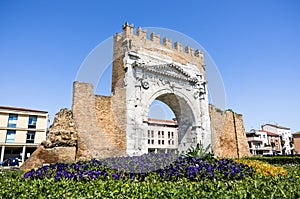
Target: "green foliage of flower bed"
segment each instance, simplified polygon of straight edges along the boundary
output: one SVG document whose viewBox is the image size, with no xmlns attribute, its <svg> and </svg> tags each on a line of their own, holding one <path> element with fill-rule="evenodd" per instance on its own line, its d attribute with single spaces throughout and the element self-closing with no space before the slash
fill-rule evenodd
<svg viewBox="0 0 300 199">
<path fill-rule="evenodd" d="M 291 167 L 286 168 L 288 172 L 286 176 L 273 177 L 257 176 L 250 177 L 239 180 L 212 180 L 206 179 L 202 181 L 196 182 L 191 181 L 185 178 L 180 179 L 176 181 L 163 181 L 151 179 L 140 182 L 136 182 L 131 180 L 117 180 L 113 179 L 82 181 L 71 181 L 66 179 L 57 181 L 53 178 L 48 178 L 41 180 L 37 180 L 23 179 L 20 175 L 14 178 L 8 177 L 5 172 L 0 180 L 0 198 L 300 198 L 300 177 L 299 167 Z"/>
<path fill-rule="evenodd" d="M 300 165 L 300 156 L 255 156 L 246 158 L 247 159 L 263 161 L 272 164 L 282 165 L 289 164 L 296 164 Z"/>
<path fill-rule="evenodd" d="M 248 165 L 228 159 L 216 159 L 211 156 L 206 156 L 198 146 L 186 156 L 180 156 L 173 154 L 151 154 L 135 157 L 112 158 L 101 160 L 94 159 L 87 161 L 81 161 L 71 164 L 67 164 L 59 163 L 41 167 L 37 169 L 26 172 L 14 171 L 1 171 L 0 178 L 0 198 L 185 198 L 278 198 L 300 198 L 300 172 L 299 165 L 285 165 L 286 174 L 273 176 L 256 173 L 255 169 Z"/>
</svg>

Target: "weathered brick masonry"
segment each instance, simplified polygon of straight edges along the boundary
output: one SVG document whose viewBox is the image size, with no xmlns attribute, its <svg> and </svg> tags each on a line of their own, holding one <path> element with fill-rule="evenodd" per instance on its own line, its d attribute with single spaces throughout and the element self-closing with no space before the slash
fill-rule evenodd
<svg viewBox="0 0 300 199">
<path fill-rule="evenodd" d="M 241 158 L 242 157 L 249 156 L 250 154 L 244 127 L 243 119 L 241 114 L 234 113 L 234 112 L 229 110 L 223 111 L 219 109 L 212 105 L 209 107 L 211 123 L 212 139 L 212 149 L 215 155 L 219 157 Z"/>
<path fill-rule="evenodd" d="M 115 126 L 114 118 L 105 117 L 111 115 L 110 99 L 103 97 L 94 95 L 94 91 L 92 85 L 88 83 L 74 82 L 73 89 L 73 102 L 72 109 L 75 121 L 76 121 L 78 130 L 78 145 L 77 158 L 84 157 L 94 157 L 99 158 L 115 156 L 125 155 L 124 146 L 125 139 L 119 140 L 115 139 L 122 137 L 122 132 L 117 128 L 113 131 L 111 131 Z M 105 104 L 101 105 L 101 102 Z"/>
</svg>

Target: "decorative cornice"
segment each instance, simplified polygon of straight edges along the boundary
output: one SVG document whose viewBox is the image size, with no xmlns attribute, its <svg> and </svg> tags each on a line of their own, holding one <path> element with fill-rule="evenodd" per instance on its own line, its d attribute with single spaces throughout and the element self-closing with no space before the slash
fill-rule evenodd
<svg viewBox="0 0 300 199">
<path fill-rule="evenodd" d="M 175 64 L 171 63 L 167 64 L 156 65 L 148 66 L 144 64 L 135 62 L 133 64 L 134 69 L 135 67 L 140 68 L 144 70 L 152 73 L 159 74 L 165 76 L 190 82 L 190 83 L 194 83 L 194 84 L 198 82 L 198 79 L 195 77 L 191 77 L 191 75 L 189 74 L 179 66 Z M 166 71 L 160 71 L 161 69 L 165 69 L 167 68 L 172 68 L 179 72 L 180 75 L 173 74 L 169 73 Z"/>
</svg>

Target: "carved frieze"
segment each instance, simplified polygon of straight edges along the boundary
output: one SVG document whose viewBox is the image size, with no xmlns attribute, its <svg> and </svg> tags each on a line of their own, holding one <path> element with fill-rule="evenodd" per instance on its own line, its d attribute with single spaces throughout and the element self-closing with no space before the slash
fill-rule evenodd
<svg viewBox="0 0 300 199">
<path fill-rule="evenodd" d="M 136 61 L 133 65 L 133 68 L 137 68 L 147 73 L 151 73 L 154 75 L 156 75 L 168 77 L 172 79 L 182 80 L 183 81 L 188 82 L 192 84 L 196 84 L 198 81 L 199 80 L 195 77 L 193 77 L 187 72 L 179 66 L 173 63 L 167 64 L 156 65 L 148 66 L 142 63 L 138 63 Z"/>
</svg>

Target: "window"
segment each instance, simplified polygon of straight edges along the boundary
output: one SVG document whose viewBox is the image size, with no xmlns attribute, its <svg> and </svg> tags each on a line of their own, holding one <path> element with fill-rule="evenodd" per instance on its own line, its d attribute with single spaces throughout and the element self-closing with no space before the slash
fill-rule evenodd
<svg viewBox="0 0 300 199">
<path fill-rule="evenodd" d="M 26 143 L 34 143 L 35 135 L 35 131 L 28 131 L 27 136 Z"/>
<path fill-rule="evenodd" d="M 151 133 L 150 135 L 150 130 L 148 130 L 148 144 L 150 144 L 150 138 L 149 140 Z"/>
<path fill-rule="evenodd" d="M 168 132 L 168 145 L 174 145 L 174 132 Z"/>
<path fill-rule="evenodd" d="M 148 144 L 154 144 L 154 131 L 153 130 L 149 131 L 151 130 L 148 130 Z"/>
<path fill-rule="evenodd" d="M 37 116 L 29 116 L 28 128 L 36 128 Z"/>
<path fill-rule="evenodd" d="M 7 132 L 6 139 L 6 143 L 14 143 L 16 134 L 16 131 L 12 130 L 8 130 Z"/>
<path fill-rule="evenodd" d="M 16 114 L 9 114 L 8 125 L 8 127 L 15 128 L 17 123 L 18 115 Z"/>
<path fill-rule="evenodd" d="M 164 140 L 162 140 L 162 145 L 164 145 Z"/>
</svg>

